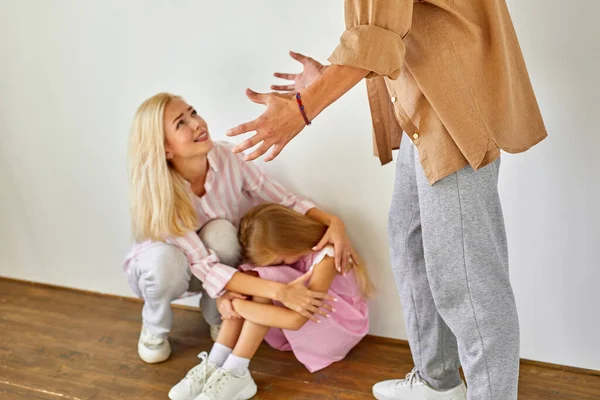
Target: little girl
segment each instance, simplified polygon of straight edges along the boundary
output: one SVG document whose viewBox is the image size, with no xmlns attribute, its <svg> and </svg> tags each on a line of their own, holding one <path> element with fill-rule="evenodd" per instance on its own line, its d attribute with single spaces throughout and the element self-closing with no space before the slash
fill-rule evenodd
<svg viewBox="0 0 600 400">
<path fill-rule="evenodd" d="M 242 265 L 240 269 L 261 278 L 282 283 L 309 278 L 308 289 L 327 292 L 335 298 L 334 308 L 329 316 L 324 310 L 316 313 L 326 317 L 316 322 L 309 321 L 303 316 L 268 299 L 255 296 L 252 300 L 232 299 L 233 308 L 243 318 L 225 320 L 218 337 L 209 355 L 201 353 L 202 362 L 190 370 L 184 379 L 174 386 L 168 395 L 171 400 L 243 400 L 253 397 L 258 390 L 248 369 L 250 361 L 264 338 L 272 347 L 285 351 L 291 350 L 310 372 L 314 372 L 344 358 L 349 351 L 367 334 L 369 322 L 366 299 L 372 287 L 363 264 L 354 259 L 354 268 L 344 275 L 340 274 L 335 266 L 332 247 L 327 247 L 320 251 L 312 251 L 328 227 L 281 205 L 266 203 L 253 208 L 240 220 L 239 239 L 244 249 L 246 260 L 250 263 Z"/>
</svg>

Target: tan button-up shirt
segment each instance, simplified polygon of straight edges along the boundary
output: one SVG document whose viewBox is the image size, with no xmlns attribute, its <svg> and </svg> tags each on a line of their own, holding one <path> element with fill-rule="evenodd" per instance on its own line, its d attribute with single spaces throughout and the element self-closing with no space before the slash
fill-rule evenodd
<svg viewBox="0 0 600 400">
<path fill-rule="evenodd" d="M 341 37 L 340 44 L 328 60 L 333 64 L 353 66 L 369 70 L 367 86 L 373 123 L 375 153 L 384 165 L 392 160 L 392 149 L 398 149 L 403 130 L 417 147 L 425 174 L 432 184 L 469 164 L 476 170 L 498 158 L 501 149 L 512 154 L 525 151 L 545 138 L 547 134 L 530 81 L 505 0 L 345 0 L 346 30 Z"/>
</svg>

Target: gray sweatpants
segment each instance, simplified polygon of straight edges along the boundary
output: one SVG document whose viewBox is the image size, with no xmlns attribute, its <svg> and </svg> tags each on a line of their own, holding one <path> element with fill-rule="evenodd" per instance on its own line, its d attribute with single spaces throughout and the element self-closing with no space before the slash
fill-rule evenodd
<svg viewBox="0 0 600 400">
<path fill-rule="evenodd" d="M 389 232 L 393 270 L 402 302 L 410 345 L 415 365 L 424 379 L 435 389 L 448 389 L 460 384 L 458 368 L 461 364 L 467 380 L 469 400 L 482 399 L 506 400 L 517 399 L 519 364 L 519 326 L 515 302 L 509 278 L 507 244 L 503 218 L 497 187 L 500 159 L 476 172 L 469 166 L 431 185 L 425 177 L 415 147 L 406 135 L 403 139 L 397 164 L 396 179 L 389 220 Z"/>
<path fill-rule="evenodd" d="M 202 287 L 202 283 L 192 274 L 186 256 L 183 251 L 173 245 L 161 242 L 155 242 L 145 249 L 132 260 L 127 276 L 129 285 L 137 296 L 144 299 L 144 305 L 142 309 L 142 316 L 143 324 L 154 334 L 167 334 L 172 330 L 173 314 L 171 307 L 171 302 L 181 297 L 186 291 L 201 292 L 200 305 L 203 317 L 209 325 L 221 325 L 221 317 L 216 306 L 216 300 L 209 297 Z"/>
<path fill-rule="evenodd" d="M 142 311 L 143 324 L 154 334 L 168 334 L 172 326 L 172 315 L 171 302 L 181 297 L 186 291 L 195 292 L 202 292 L 200 307 L 205 321 L 212 326 L 221 324 L 221 316 L 217 308 L 215 299 L 209 297 L 201 283 L 191 272 L 187 258 L 183 251 L 173 245 L 161 242 L 155 242 L 141 252 L 132 260 L 128 273 L 128 283 L 136 295 L 144 299 L 144 305 Z M 201 228 L 199 235 L 204 245 L 214 251 L 222 263 L 229 265 L 237 266 L 240 261 L 241 248 L 237 238 L 237 229 L 229 222 L 225 220 L 213 220 Z"/>
</svg>

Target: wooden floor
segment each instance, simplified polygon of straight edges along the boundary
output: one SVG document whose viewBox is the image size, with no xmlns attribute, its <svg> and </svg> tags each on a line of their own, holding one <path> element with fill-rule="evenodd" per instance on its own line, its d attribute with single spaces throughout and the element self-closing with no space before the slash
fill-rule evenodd
<svg viewBox="0 0 600 400">
<path fill-rule="evenodd" d="M 176 308 L 174 328 L 171 337 L 173 352 L 171 359 L 159 365 L 146 365 L 138 359 L 136 345 L 139 333 L 141 304 L 135 301 L 0 279 L 0 399 L 88 400 L 115 399 L 167 399 L 168 390 L 197 362 L 196 354 L 212 345 L 207 328 L 198 312 Z M 327 399 L 348 400 L 371 399 L 370 390 L 375 382 L 402 376 L 411 370 L 413 364 L 406 343 L 368 336 L 345 360 L 315 374 L 310 373 L 288 353 L 278 352 L 263 345 L 250 366 L 259 389 L 256 399 L 272 400 L 301 399 Z M 522 367 L 519 398 L 523 400 L 550 399 L 600 400 L 600 377 L 597 372 L 566 370 L 524 363 Z"/>
</svg>

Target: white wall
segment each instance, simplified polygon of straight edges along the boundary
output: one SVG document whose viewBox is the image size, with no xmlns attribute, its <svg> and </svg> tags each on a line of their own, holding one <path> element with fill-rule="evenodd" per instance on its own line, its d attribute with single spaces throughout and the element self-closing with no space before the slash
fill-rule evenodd
<svg viewBox="0 0 600 400">
<path fill-rule="evenodd" d="M 128 129 L 134 109 L 146 96 L 165 90 L 184 95 L 208 121 L 214 138 L 221 139 L 226 129 L 257 116 L 261 109 L 244 98 L 244 88 L 267 91 L 273 70 L 297 70 L 297 65 L 286 56 L 289 49 L 304 52 L 325 61 L 343 30 L 342 2 L 303 1 L 302 6 L 292 2 L 177 1 L 138 0 L 93 2 L 0 0 L 0 275 L 123 295 L 132 295 L 119 267 L 130 241 L 126 196 L 125 154 Z M 600 14 L 600 3 L 594 0 L 571 0 L 567 8 L 560 0 L 529 0 L 509 3 L 551 137 L 526 155 L 505 157 L 501 182 L 511 254 L 512 274 L 521 319 L 522 357 L 600 370 L 598 303 L 600 215 L 600 162 L 596 153 L 600 147 L 598 111 L 599 29 L 592 16 Z M 265 168 L 289 186 L 343 217 L 358 248 L 371 267 L 380 294 L 372 303 L 372 334 L 405 338 L 403 319 L 388 262 L 386 216 L 392 190 L 394 165 L 381 168 L 371 153 L 370 122 L 364 85 L 360 85 L 325 113 L 286 149 L 282 157 Z"/>
</svg>

